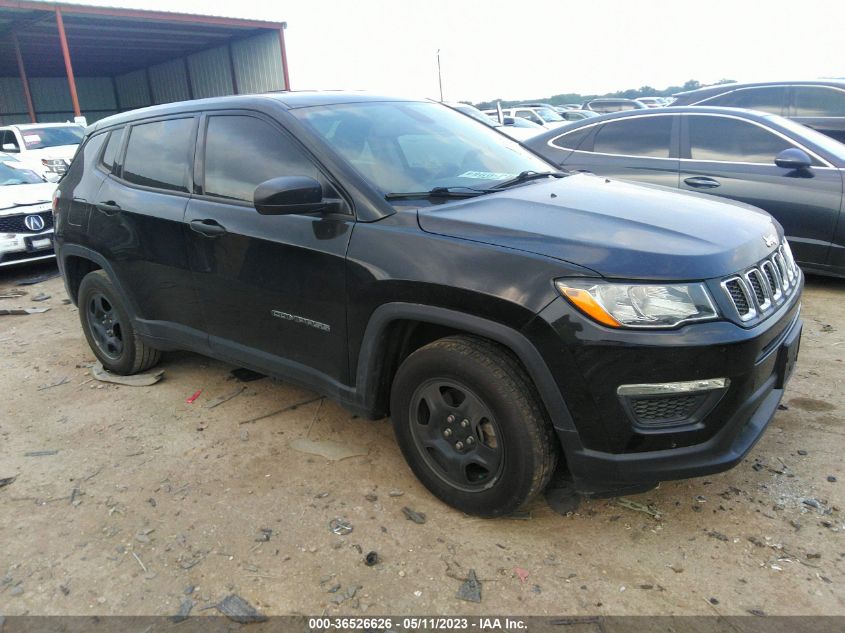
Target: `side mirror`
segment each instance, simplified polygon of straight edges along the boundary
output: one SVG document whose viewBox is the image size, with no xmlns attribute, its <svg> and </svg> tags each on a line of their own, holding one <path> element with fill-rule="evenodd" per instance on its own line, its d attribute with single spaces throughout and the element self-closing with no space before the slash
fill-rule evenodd
<svg viewBox="0 0 845 633">
<path fill-rule="evenodd" d="M 515 122 L 513 117 L 504 117 L 503 120 L 503 125 L 514 126 Z"/>
<path fill-rule="evenodd" d="M 2 151 L 7 152 L 18 153 L 19 149 L 15 144 L 11 143 L 4 143 L 2 146 Z"/>
<path fill-rule="evenodd" d="M 801 149 L 795 148 L 789 148 L 782 151 L 776 156 L 774 161 L 776 166 L 783 168 L 795 170 L 808 169 L 811 165 L 812 161 L 809 155 Z"/>
<path fill-rule="evenodd" d="M 270 179 L 258 185 L 254 193 L 254 205 L 259 214 L 270 215 L 280 215 L 309 213 L 324 210 L 329 206 L 330 202 L 323 199 L 323 192 L 321 184 L 313 178 L 305 176 L 291 176 Z"/>
</svg>

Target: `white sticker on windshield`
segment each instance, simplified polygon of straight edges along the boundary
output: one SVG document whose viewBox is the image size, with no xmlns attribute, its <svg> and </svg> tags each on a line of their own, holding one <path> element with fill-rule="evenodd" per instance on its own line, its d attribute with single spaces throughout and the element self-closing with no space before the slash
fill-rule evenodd
<svg viewBox="0 0 845 633">
<path fill-rule="evenodd" d="M 41 139 L 39 135 L 35 134 L 24 134 L 23 137 L 24 141 L 28 143 L 37 143 L 41 141 Z"/>
<path fill-rule="evenodd" d="M 517 174 L 476 171 L 467 171 L 457 177 L 464 178 L 490 180 L 503 180 L 513 178 Z"/>
</svg>

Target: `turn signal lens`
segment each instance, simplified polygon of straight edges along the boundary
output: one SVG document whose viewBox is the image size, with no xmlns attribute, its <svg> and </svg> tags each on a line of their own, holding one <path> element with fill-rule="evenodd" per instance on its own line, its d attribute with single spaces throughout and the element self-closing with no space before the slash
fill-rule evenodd
<svg viewBox="0 0 845 633">
<path fill-rule="evenodd" d="M 558 287 L 564 296 L 583 312 L 597 321 L 605 325 L 618 328 L 622 325 L 601 306 L 591 294 L 585 290 L 563 286 L 562 284 L 558 283 Z"/>
</svg>

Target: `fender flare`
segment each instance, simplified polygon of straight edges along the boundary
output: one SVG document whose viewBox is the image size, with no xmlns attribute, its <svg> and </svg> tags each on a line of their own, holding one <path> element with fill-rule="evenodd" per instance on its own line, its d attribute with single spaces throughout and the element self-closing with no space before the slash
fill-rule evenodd
<svg viewBox="0 0 845 633">
<path fill-rule="evenodd" d="M 380 377 L 378 376 L 380 356 L 384 342 L 384 334 L 391 323 L 398 320 L 410 320 L 451 327 L 495 341 L 509 349 L 522 363 L 537 389 L 552 423 L 567 451 L 576 448 L 580 443 L 573 419 L 558 387 L 547 365 L 533 344 L 520 332 L 506 325 L 477 316 L 445 308 L 411 303 L 395 302 L 381 305 L 372 313 L 365 331 L 357 362 L 356 381 L 356 391 L 370 407 L 374 405 Z"/>
<path fill-rule="evenodd" d="M 75 244 L 63 244 L 57 250 L 57 260 L 67 293 L 74 305 L 77 305 L 77 296 L 71 292 L 66 269 L 66 261 L 69 256 L 78 257 L 92 261 L 99 266 L 108 276 L 114 287 L 119 294 L 122 302 L 133 321 L 137 320 L 139 313 L 138 307 L 131 299 L 122 286 L 109 261 L 101 254 L 89 248 Z"/>
</svg>

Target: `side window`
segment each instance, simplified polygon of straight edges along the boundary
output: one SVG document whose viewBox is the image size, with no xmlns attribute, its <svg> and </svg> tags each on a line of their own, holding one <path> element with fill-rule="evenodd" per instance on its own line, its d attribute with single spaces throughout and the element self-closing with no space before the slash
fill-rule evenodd
<svg viewBox="0 0 845 633">
<path fill-rule="evenodd" d="M 593 131 L 594 127 L 587 127 L 569 132 L 553 140 L 552 144 L 557 147 L 564 149 L 570 149 L 574 150 L 578 149 L 581 144 L 589 135 Z"/>
<path fill-rule="evenodd" d="M 782 114 L 787 88 L 779 85 L 778 87 L 764 87 L 739 90 L 705 100 L 703 105 L 752 109 L 777 114 Z"/>
<path fill-rule="evenodd" d="M 0 135 L 2 138 L 2 142 L 0 142 L 0 146 L 10 145 L 11 146 L 4 151 L 18 152 L 20 151 L 18 142 L 13 131 L 9 130 L 4 130 Z"/>
<path fill-rule="evenodd" d="M 606 123 L 598 130 L 594 143 L 593 151 L 599 153 L 662 158 L 669 158 L 671 149 L 672 116 L 650 116 Z"/>
<path fill-rule="evenodd" d="M 515 116 L 529 120 L 540 125 L 543 125 L 543 121 L 540 117 L 529 110 L 515 110 Z"/>
<path fill-rule="evenodd" d="M 115 166 L 115 160 L 120 149 L 122 142 L 125 128 L 120 128 L 110 132 L 100 163 L 107 171 L 112 171 Z"/>
<path fill-rule="evenodd" d="M 796 117 L 845 117 L 845 91 L 828 87 L 814 87 L 794 86 Z"/>
<path fill-rule="evenodd" d="M 252 203 L 256 185 L 273 178 L 284 176 L 310 176 L 322 182 L 326 179 L 309 158 L 294 142 L 268 123 L 255 117 L 239 115 L 209 116 L 205 146 L 205 170 L 204 191 L 205 195 Z"/>
<path fill-rule="evenodd" d="M 756 125 L 742 120 L 713 116 L 691 116 L 687 117 L 689 128 L 690 156 L 693 160 L 707 160 L 725 162 L 735 162 L 773 164 L 775 156 L 783 150 L 794 146 L 790 142 Z"/>
<path fill-rule="evenodd" d="M 187 184 L 192 155 L 194 118 L 182 118 L 135 125 L 131 129 L 123 170 L 123 178 L 131 183 L 179 192 L 188 192 Z"/>
</svg>

